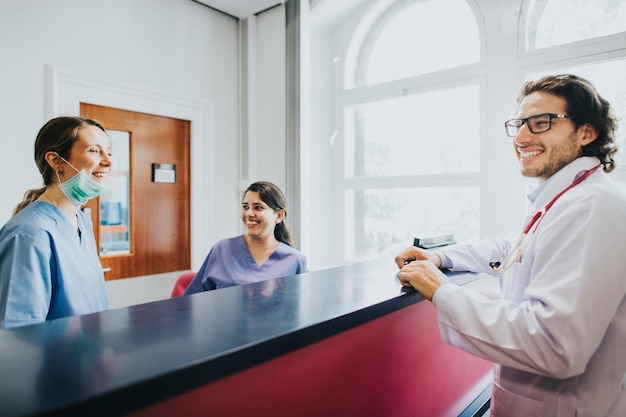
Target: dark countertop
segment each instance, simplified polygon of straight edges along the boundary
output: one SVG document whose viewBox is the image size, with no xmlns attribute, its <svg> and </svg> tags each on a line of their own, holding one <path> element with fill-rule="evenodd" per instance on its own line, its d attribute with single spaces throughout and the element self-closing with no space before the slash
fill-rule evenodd
<svg viewBox="0 0 626 417">
<path fill-rule="evenodd" d="M 332 268 L 279 279 L 155 302 L 83 316 L 67 318 L 11 330 L 0 330 L 0 416 L 68 415 L 82 412 L 91 416 L 124 414 L 213 381 L 323 339 L 423 300 L 419 293 L 401 288 L 396 276 L 397 269 L 392 260 L 384 259 Z M 448 274 L 453 282 L 461 285 L 478 278 L 473 274 Z"/>
</svg>

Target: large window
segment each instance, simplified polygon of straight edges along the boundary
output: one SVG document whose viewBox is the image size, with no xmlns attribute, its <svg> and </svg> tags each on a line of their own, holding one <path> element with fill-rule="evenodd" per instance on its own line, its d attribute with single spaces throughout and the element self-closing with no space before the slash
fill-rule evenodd
<svg viewBox="0 0 626 417">
<path fill-rule="evenodd" d="M 414 237 L 423 237 L 452 232 L 461 240 L 477 239 L 479 230 L 479 194 L 478 179 L 461 185 L 458 175 L 479 173 L 480 169 L 480 81 L 476 78 L 462 80 L 464 74 L 458 68 L 479 62 L 481 46 L 476 16 L 465 0 L 431 1 L 400 0 L 395 2 L 379 2 L 360 23 L 350 43 L 345 66 L 344 91 L 342 95 L 344 155 L 344 244 L 343 253 L 346 260 L 368 259 L 383 254 L 389 256 L 411 243 Z M 452 71 L 437 87 L 427 75 L 445 70 Z M 434 179 L 440 180 L 441 187 L 436 188 L 429 182 Z M 375 91 L 368 86 L 384 84 Z M 459 224 L 471 226 L 458 229 Z M 398 85 L 403 86 L 398 95 Z"/>
<path fill-rule="evenodd" d="M 572 43 L 620 33 L 626 31 L 626 3 L 622 0 L 530 0 L 526 14 L 525 41 L 526 49 L 531 50 Z"/>
<path fill-rule="evenodd" d="M 332 169 L 312 173 L 315 182 L 326 175 L 329 187 L 319 187 L 321 193 L 332 196 L 332 223 L 327 231 L 341 238 L 323 246 L 328 250 L 323 263 L 339 263 L 392 255 L 413 242 L 413 238 L 452 233 L 461 241 L 478 238 L 480 230 L 480 213 L 481 131 L 484 121 L 481 110 L 484 94 L 484 75 L 480 69 L 483 58 L 482 20 L 475 5 L 464 0 L 445 1 L 384 0 L 372 3 L 364 1 L 361 15 L 352 24 L 343 51 L 333 51 L 334 105 L 338 112 L 333 118 L 331 160 L 320 160 L 320 164 L 332 162 Z M 312 144 L 324 144 L 313 137 Z M 317 226 L 311 233 L 321 233 Z"/>
<path fill-rule="evenodd" d="M 403 96 L 355 105 L 344 105 L 344 181 L 345 209 L 345 255 L 347 259 L 368 259 L 381 253 L 391 254 L 411 242 L 413 238 L 452 232 L 463 240 L 478 237 L 479 225 L 479 188 L 476 181 L 470 185 L 460 184 L 457 174 L 476 174 L 480 169 L 480 87 L 474 83 L 453 88 L 441 88 L 430 91 L 419 91 Z M 433 188 L 430 182 L 436 178 L 441 182 L 442 188 Z M 456 224 L 471 225 L 461 229 Z"/>
<path fill-rule="evenodd" d="M 355 0 L 349 3 L 330 0 L 311 1 L 311 107 L 303 176 L 304 195 L 302 242 L 312 268 L 378 257 L 392 258 L 399 249 L 411 245 L 414 237 L 453 233 L 460 243 L 516 230 L 524 217 L 529 180 L 521 177 L 511 141 L 504 133 L 502 124 L 515 110 L 515 100 L 523 81 L 550 73 L 571 72 L 590 79 L 614 106 L 621 119 L 619 141 L 626 147 L 625 135 L 626 127 L 626 0 L 518 0 Z M 615 179 L 625 181 L 626 151 L 621 150 Z"/>
</svg>

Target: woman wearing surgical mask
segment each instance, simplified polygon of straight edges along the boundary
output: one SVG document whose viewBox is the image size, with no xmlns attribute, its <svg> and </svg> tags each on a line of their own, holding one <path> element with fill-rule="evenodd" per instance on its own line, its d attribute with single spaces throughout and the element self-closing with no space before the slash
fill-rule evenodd
<svg viewBox="0 0 626 417">
<path fill-rule="evenodd" d="M 96 121 L 80 117 L 58 117 L 47 122 L 38 133 L 35 143 L 35 160 L 43 179 L 44 187 L 27 191 L 24 200 L 16 207 L 13 217 L 0 229 L 0 328 L 11 328 L 63 317 L 98 312 L 108 308 L 102 267 L 99 259 L 91 221 L 79 208 L 89 200 L 99 195 L 107 187 L 107 178 L 111 171 L 110 144 L 103 127 Z"/>
</svg>

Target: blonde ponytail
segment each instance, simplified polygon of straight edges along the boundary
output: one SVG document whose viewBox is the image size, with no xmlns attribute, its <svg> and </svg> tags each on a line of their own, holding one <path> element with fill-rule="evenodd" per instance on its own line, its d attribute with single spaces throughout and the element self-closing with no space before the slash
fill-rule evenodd
<svg viewBox="0 0 626 417">
<path fill-rule="evenodd" d="M 45 192 L 47 187 L 43 187 L 41 188 L 28 190 L 25 194 L 23 200 L 14 208 L 13 216 L 23 209 L 31 203 L 36 200 Z"/>
</svg>

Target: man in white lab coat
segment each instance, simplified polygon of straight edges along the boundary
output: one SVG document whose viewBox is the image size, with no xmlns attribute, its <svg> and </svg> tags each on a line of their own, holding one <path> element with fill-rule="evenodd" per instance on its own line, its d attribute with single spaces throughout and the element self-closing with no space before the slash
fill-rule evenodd
<svg viewBox="0 0 626 417">
<path fill-rule="evenodd" d="M 536 178 L 540 186 L 529 196 L 532 206 L 520 234 L 484 240 L 474 245 L 457 245 L 429 251 L 411 247 L 398 254 L 394 260 L 400 269 L 398 277 L 402 285 L 414 287 L 437 307 L 440 332 L 446 342 L 495 363 L 490 413 L 492 417 L 545 416 L 581 417 L 626 416 L 626 192 L 607 176 L 614 167 L 616 120 L 609 105 L 588 81 L 572 75 L 557 75 L 524 84 L 518 101 L 517 117 L 505 123 L 506 133 L 511 136 L 523 176 Z M 439 268 L 489 273 L 500 278 L 500 297 L 493 299 L 465 287 L 450 284 Z"/>
</svg>

